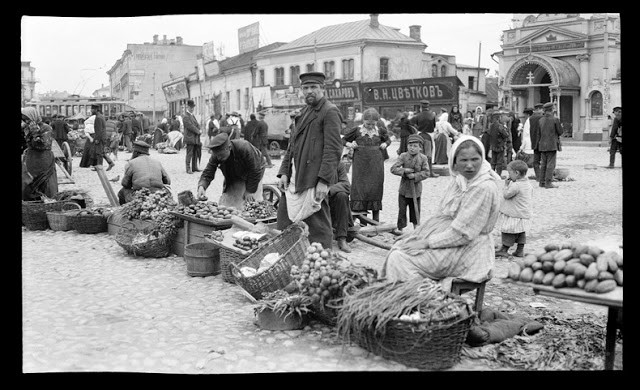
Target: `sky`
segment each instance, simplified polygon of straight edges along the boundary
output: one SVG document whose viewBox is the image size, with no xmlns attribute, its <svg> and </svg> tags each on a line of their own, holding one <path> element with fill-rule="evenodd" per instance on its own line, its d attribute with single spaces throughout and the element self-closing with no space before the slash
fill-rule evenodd
<svg viewBox="0 0 640 390">
<path fill-rule="evenodd" d="M 133 17 L 93 18 L 67 17 L 23 16 L 21 22 L 21 61 L 30 61 L 35 70 L 36 92 L 61 91 L 87 95 L 109 83 L 107 72 L 123 54 L 128 44 L 140 44 L 153 41 L 153 35 L 158 34 L 160 40 L 165 34 L 168 40 L 183 37 L 183 44 L 200 46 L 211 41 L 224 47 L 224 55 L 229 58 L 238 54 L 238 29 L 259 21 L 260 47 L 276 42 L 289 42 L 326 26 L 368 19 L 368 14 L 198 14 L 194 15 L 169 15 Z M 500 36 L 504 30 L 510 28 L 512 14 L 379 14 L 379 24 L 399 28 L 401 33 L 409 36 L 409 25 L 421 25 L 421 40 L 427 45 L 426 52 L 455 55 L 457 64 L 477 66 L 480 49 L 480 66 L 490 69 L 491 75 L 499 68 L 490 55 L 501 50 Z M 61 49 L 65 59 L 59 60 Z"/>
</svg>

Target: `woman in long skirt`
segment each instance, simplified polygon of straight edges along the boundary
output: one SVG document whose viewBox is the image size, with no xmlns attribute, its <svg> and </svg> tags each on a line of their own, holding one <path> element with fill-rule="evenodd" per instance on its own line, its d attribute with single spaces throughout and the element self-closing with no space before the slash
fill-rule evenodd
<svg viewBox="0 0 640 390">
<path fill-rule="evenodd" d="M 380 117 L 376 109 L 370 108 L 363 112 L 363 124 L 348 131 L 344 137 L 347 146 L 353 148 L 352 181 L 350 199 L 352 211 L 372 211 L 373 220 L 379 221 L 379 213 L 382 208 L 382 199 L 384 188 L 384 151 L 391 142 L 386 129 L 379 128 L 376 124 Z"/>
</svg>

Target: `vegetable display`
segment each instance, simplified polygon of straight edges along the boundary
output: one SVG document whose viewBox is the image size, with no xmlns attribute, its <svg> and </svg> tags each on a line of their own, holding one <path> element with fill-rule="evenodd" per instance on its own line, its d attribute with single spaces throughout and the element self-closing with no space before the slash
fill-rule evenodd
<svg viewBox="0 0 640 390">
<path fill-rule="evenodd" d="M 183 205 L 179 205 L 175 207 L 174 211 L 181 214 L 207 220 L 213 221 L 227 219 L 231 219 L 232 214 L 240 216 L 241 212 L 236 208 L 229 206 L 218 205 L 216 202 L 199 200 L 199 201 L 188 206 Z"/>
<path fill-rule="evenodd" d="M 301 317 L 310 312 L 311 299 L 307 296 L 301 295 L 291 295 L 283 290 L 276 290 L 276 291 L 264 294 L 264 296 L 254 308 L 254 313 L 257 314 L 265 310 L 271 310 L 285 319 L 291 315 L 297 315 Z"/>
<path fill-rule="evenodd" d="M 571 287 L 579 288 L 591 293 L 606 293 L 612 291 L 618 286 L 623 286 L 623 257 L 615 251 L 605 251 L 597 246 L 574 243 L 564 243 L 562 244 L 548 244 L 541 250 L 526 255 L 521 261 L 512 263 L 509 268 L 508 277 L 513 280 L 552 286 L 556 288 Z"/>
<path fill-rule="evenodd" d="M 160 215 L 174 209 L 177 204 L 173 199 L 171 194 L 167 191 L 158 191 L 153 193 L 147 188 L 143 188 L 134 192 L 134 199 L 122 206 L 122 211 L 125 216 L 130 219 L 135 219 L 150 220 L 154 219 Z"/>
<path fill-rule="evenodd" d="M 246 202 L 242 214 L 243 217 L 251 217 L 259 219 L 265 219 L 272 218 L 276 216 L 277 211 L 273 205 L 270 202 L 262 200 L 264 201 L 254 201 Z"/>
</svg>

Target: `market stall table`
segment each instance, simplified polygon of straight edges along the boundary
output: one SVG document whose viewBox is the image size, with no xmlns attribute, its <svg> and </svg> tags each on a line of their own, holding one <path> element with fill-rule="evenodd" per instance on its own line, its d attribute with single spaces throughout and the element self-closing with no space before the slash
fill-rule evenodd
<svg viewBox="0 0 640 390">
<path fill-rule="evenodd" d="M 623 288 L 619 286 L 612 291 L 602 294 L 587 292 L 578 288 L 556 288 L 551 286 L 520 282 L 515 282 L 508 279 L 504 279 L 508 282 L 528 287 L 532 287 L 535 294 L 602 306 L 608 307 L 608 316 L 606 328 L 605 361 L 605 370 L 613 370 L 615 357 L 616 332 L 619 326 L 618 319 L 619 314 L 622 314 L 623 302 Z"/>
</svg>

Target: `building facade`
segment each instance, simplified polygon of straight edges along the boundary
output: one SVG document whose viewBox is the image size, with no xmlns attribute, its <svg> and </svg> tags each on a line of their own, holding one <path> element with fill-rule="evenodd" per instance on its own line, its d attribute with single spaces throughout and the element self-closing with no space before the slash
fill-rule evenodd
<svg viewBox="0 0 640 390">
<path fill-rule="evenodd" d="M 174 79 L 174 75 L 189 74 L 194 70 L 195 63 L 197 56 L 202 54 L 202 46 L 185 45 L 179 36 L 174 39 L 167 39 L 165 34 L 163 39 L 158 39 L 158 35 L 154 35 L 151 43 L 147 42 L 140 44 L 127 44 L 127 48 L 107 73 L 109 77 L 111 96 L 115 98 L 124 100 L 127 104 L 134 107 L 145 115 L 158 121 L 167 109 L 167 102 L 163 97 L 162 83 L 167 80 Z"/>
<path fill-rule="evenodd" d="M 21 106 L 24 107 L 25 103 L 36 98 L 35 87 L 36 82 L 35 73 L 35 68 L 31 66 L 30 61 L 21 61 Z"/>
<path fill-rule="evenodd" d="M 503 32 L 502 52 L 494 53 L 499 59 L 500 69 L 499 94 L 500 104 L 521 114 L 523 109 L 538 103 L 553 102 L 566 135 L 579 140 L 602 140 L 610 127 L 610 114 L 614 106 L 621 106 L 620 41 L 620 15 L 594 14 L 515 14 L 513 19 L 514 27 Z"/>
</svg>

